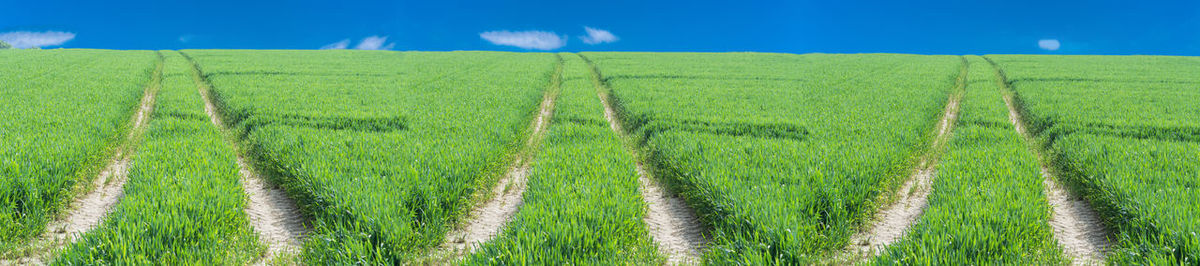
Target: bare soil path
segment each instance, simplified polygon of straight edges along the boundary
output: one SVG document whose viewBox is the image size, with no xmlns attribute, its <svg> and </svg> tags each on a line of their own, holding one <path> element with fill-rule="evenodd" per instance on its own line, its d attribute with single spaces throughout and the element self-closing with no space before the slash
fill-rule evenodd
<svg viewBox="0 0 1200 266">
<path fill-rule="evenodd" d="M 456 229 L 447 234 L 447 238 L 438 249 L 444 252 L 448 252 L 453 256 L 458 256 L 465 252 L 470 252 L 481 244 L 490 240 L 499 234 L 520 208 L 523 202 L 523 195 L 527 187 L 526 182 L 531 169 L 531 162 L 534 151 L 539 144 L 550 121 L 561 80 L 563 68 L 561 60 L 556 67 L 549 86 L 545 91 L 537 114 L 530 126 L 531 130 L 526 142 L 524 151 L 517 154 L 516 159 L 505 174 L 492 189 L 490 198 L 481 205 L 472 210 L 461 228 Z"/>
<path fill-rule="evenodd" d="M 268 247 L 267 255 L 256 264 L 260 265 L 271 261 L 282 254 L 296 252 L 300 246 L 300 241 L 307 233 L 308 226 L 304 223 L 304 218 L 295 203 L 281 188 L 269 186 L 262 176 L 246 160 L 236 140 L 231 137 L 226 137 L 227 142 L 238 152 L 236 162 L 239 167 L 240 181 L 249 201 L 244 211 L 254 229 L 258 234 L 260 238 Z M 220 114 L 213 101 L 211 93 L 212 89 L 197 62 L 189 55 L 181 53 L 193 65 L 193 78 L 205 104 L 205 111 L 214 125 L 228 136 L 232 136 L 227 125 L 223 121 Z"/>
<path fill-rule="evenodd" d="M 1102 265 L 1105 260 L 1105 253 L 1112 244 L 1107 237 L 1111 234 L 1099 216 L 1087 201 L 1070 193 L 1058 182 L 1055 175 L 1046 165 L 1043 153 L 1032 144 L 1031 149 L 1037 156 L 1041 165 L 1044 187 L 1044 192 L 1053 211 L 1049 222 L 1053 230 L 1055 238 L 1066 254 L 1073 259 L 1073 265 Z M 984 57 L 996 71 L 998 85 L 1004 89 L 1003 99 L 1009 111 L 1009 118 L 1015 129 L 1023 138 L 1032 143 L 1033 137 L 1029 135 L 1021 114 L 1018 110 L 1013 98 L 1015 92 L 1011 87 L 1003 70 L 991 58 Z"/>
<path fill-rule="evenodd" d="M 848 248 L 851 257 L 856 257 L 864 259 L 877 255 L 889 245 L 902 238 L 923 213 L 928 204 L 928 198 L 932 191 L 933 180 L 936 176 L 937 159 L 950 137 L 959 109 L 959 104 L 965 92 L 969 66 L 966 59 L 962 57 L 962 66 L 954 88 L 946 105 L 938 125 L 936 134 L 931 146 L 925 153 L 907 181 L 893 196 L 895 201 L 878 212 L 875 216 L 876 220 L 870 225 L 868 230 L 859 232 L 852 236 Z"/>
<path fill-rule="evenodd" d="M 637 159 L 636 168 L 639 175 L 639 184 L 643 200 L 648 205 L 648 210 L 644 219 L 651 236 L 661 252 L 667 256 L 669 264 L 674 265 L 699 263 L 702 249 L 706 247 L 707 241 L 703 234 L 704 228 L 697 218 L 693 209 L 681 198 L 669 194 L 665 188 L 652 178 L 652 173 L 645 170 L 641 159 Z M 629 138 L 616 114 L 615 110 L 611 103 L 610 88 L 603 82 L 603 78 L 598 68 L 587 58 L 580 55 L 592 69 L 593 82 L 597 88 L 598 96 L 604 107 L 605 117 L 613 131 L 625 139 Z M 629 146 L 630 141 L 626 141 L 628 150 L 637 157 L 636 147 Z"/>
</svg>

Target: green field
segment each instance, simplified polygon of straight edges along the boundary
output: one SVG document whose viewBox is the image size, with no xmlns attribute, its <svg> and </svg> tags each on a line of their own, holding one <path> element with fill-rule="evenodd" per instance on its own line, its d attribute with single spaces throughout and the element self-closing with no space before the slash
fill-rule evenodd
<svg viewBox="0 0 1200 266">
<path fill-rule="evenodd" d="M 685 203 L 697 220 L 667 220 L 702 227 L 704 242 L 689 263 L 726 265 L 799 264 L 1066 264 L 1082 261 L 1053 225 L 1056 204 L 1047 196 L 1046 177 L 1065 185 L 1065 193 L 1082 197 L 1104 222 L 1085 226 L 1102 229 L 1112 246 L 1100 253 L 1111 264 L 1194 264 L 1200 261 L 1200 77 L 1200 58 L 1157 56 L 1095 56 L 585 52 L 569 53 L 219 50 L 123 51 L 69 50 L 0 50 L 0 176 L 0 264 L 34 255 L 51 264 L 374 264 L 583 264 L 624 265 L 673 264 L 682 255 L 665 252 L 647 221 L 657 219 L 638 179 L 645 176 Z M 87 193 L 99 172 L 118 151 L 131 154 L 122 197 L 97 227 L 58 247 L 39 238 Z M 927 202 L 900 239 L 875 254 L 845 255 L 853 237 L 871 227 L 879 210 L 897 200 L 902 185 L 926 158 L 935 172 Z M 279 244 L 263 238 L 238 161 L 239 156 L 296 206 L 304 229 L 293 250 L 270 252 Z M 476 218 L 471 213 L 492 200 L 491 192 L 522 158 L 529 166 L 517 211 L 500 223 L 498 234 L 459 253 L 442 250 L 450 234 Z M 150 119 L 142 131 L 130 126 L 144 92 L 154 99 Z M 948 105 L 959 106 L 946 135 L 937 134 Z M 542 111 L 550 114 L 543 132 L 532 129 Z M 1028 134 L 1019 133 L 1010 118 L 1010 108 L 1018 115 Z M 212 104 L 225 129 L 211 122 L 205 104 Z M 623 132 L 610 127 L 605 108 L 611 108 Z"/>
</svg>

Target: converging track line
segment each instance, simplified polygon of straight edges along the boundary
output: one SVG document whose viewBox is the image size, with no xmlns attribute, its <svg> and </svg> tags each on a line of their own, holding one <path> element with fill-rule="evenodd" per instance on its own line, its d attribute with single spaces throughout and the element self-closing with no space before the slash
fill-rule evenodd
<svg viewBox="0 0 1200 266">
<path fill-rule="evenodd" d="M 852 236 L 848 250 L 851 255 L 863 259 L 880 254 L 886 247 L 901 239 L 917 221 L 928 205 L 928 199 L 932 191 L 933 180 L 936 176 L 937 157 L 944 148 L 949 139 L 958 115 L 960 101 L 965 94 L 969 65 L 965 57 L 960 57 L 962 64 L 955 86 L 944 109 L 943 115 L 937 127 L 936 135 L 930 147 L 922 157 L 918 165 L 913 171 L 911 176 L 902 187 L 892 195 L 897 199 L 893 203 L 880 210 L 875 216 L 876 220 L 866 231 L 862 231 Z"/>
<path fill-rule="evenodd" d="M 1054 232 L 1054 237 L 1067 255 L 1071 257 L 1075 265 L 1102 265 L 1105 260 L 1105 252 L 1111 245 L 1107 237 L 1109 233 L 1099 216 L 1087 201 L 1068 192 L 1056 179 L 1056 175 L 1047 167 L 1045 158 L 1040 150 L 1030 143 L 1030 148 L 1038 158 L 1043 178 L 1044 192 L 1053 211 L 1049 222 Z M 1007 81 L 1007 77 L 999 65 L 990 58 L 983 57 L 995 70 L 997 83 L 1004 90 L 1003 99 L 1009 112 L 1009 118 L 1015 129 L 1027 142 L 1032 143 L 1033 137 L 1029 134 L 1021 114 L 1018 110 L 1013 97 L 1015 92 Z"/>
<path fill-rule="evenodd" d="M 491 198 L 486 202 L 471 211 L 468 219 L 462 228 L 451 231 L 439 249 L 450 253 L 452 257 L 464 252 L 469 252 L 498 235 L 520 208 L 523 203 L 523 195 L 527 187 L 527 178 L 531 170 L 532 159 L 536 148 L 540 143 L 552 115 L 559 88 L 562 82 L 563 63 L 560 57 L 549 85 L 545 91 L 537 115 L 531 123 L 529 136 L 525 144 L 525 150 L 519 153 L 507 172 L 491 190 Z"/>
<path fill-rule="evenodd" d="M 232 139 L 228 126 L 223 121 L 213 101 L 211 93 L 212 87 L 205 78 L 199 65 L 190 55 L 180 52 L 191 64 L 193 68 L 193 79 L 205 104 L 205 112 L 209 117 L 211 123 L 227 135 L 226 139 L 229 145 L 237 151 L 236 162 L 239 168 L 240 181 L 249 201 L 244 210 L 251 224 L 263 242 L 267 244 L 268 250 L 266 256 L 257 264 L 264 264 L 283 253 L 297 251 L 300 245 L 300 240 L 306 235 L 307 231 L 303 218 L 294 201 L 280 188 L 270 187 L 259 173 L 246 160 L 236 141 Z"/>
<path fill-rule="evenodd" d="M 643 201 L 648 205 L 648 210 L 644 219 L 652 238 L 662 253 L 668 256 L 668 263 L 674 265 L 699 262 L 702 250 L 707 244 L 703 234 L 704 228 L 699 222 L 694 212 L 683 199 L 669 195 L 663 187 L 651 178 L 651 173 L 645 170 L 642 160 L 638 159 L 636 163 L 636 170 L 639 175 L 639 185 Z M 597 66 L 589 58 L 579 55 L 591 68 L 598 96 L 604 108 L 605 117 L 609 124 L 611 129 L 623 138 L 628 138 L 628 134 L 622 126 L 611 103 L 610 87 L 604 83 L 603 78 Z M 636 148 L 628 145 L 629 141 L 625 141 L 630 152 L 636 154 Z"/>
<path fill-rule="evenodd" d="M 87 232 L 97 227 L 119 202 L 124 194 L 124 189 L 132 156 L 138 141 L 144 132 L 152 113 L 156 94 L 161 87 L 162 74 L 164 65 L 163 58 L 159 53 L 150 81 L 145 88 L 137 110 L 131 119 L 131 127 L 124 140 L 118 147 L 106 166 L 92 182 L 92 190 L 75 200 L 62 218 L 51 222 L 38 241 L 49 246 L 44 252 L 35 252 L 27 257 L 17 259 L 16 264 L 31 265 L 46 264 L 51 251 L 58 249 L 74 241 Z M 7 265 L 15 262 L 0 261 L 0 265 Z"/>
</svg>

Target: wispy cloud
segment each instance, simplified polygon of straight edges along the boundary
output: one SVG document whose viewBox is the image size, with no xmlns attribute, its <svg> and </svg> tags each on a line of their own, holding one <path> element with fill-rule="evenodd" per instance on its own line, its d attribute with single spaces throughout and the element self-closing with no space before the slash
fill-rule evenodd
<svg viewBox="0 0 1200 266">
<path fill-rule="evenodd" d="M 387 43 L 388 36 L 380 36 L 376 35 L 374 36 L 369 36 L 361 40 L 353 49 L 364 50 L 390 50 L 395 47 L 395 43 Z M 350 49 L 351 39 L 343 39 L 343 40 L 322 46 L 320 50 L 331 50 Z"/>
<path fill-rule="evenodd" d="M 539 31 L 518 31 L 516 32 L 503 30 L 501 31 L 492 31 L 484 32 L 479 34 L 481 38 L 496 45 L 512 46 L 525 49 L 552 50 L 565 46 L 567 41 L 565 37 L 560 36 L 553 32 Z"/>
<path fill-rule="evenodd" d="M 186 34 L 178 37 L 178 41 L 181 43 L 188 43 L 195 39 L 197 37 L 194 35 L 190 34 Z"/>
<path fill-rule="evenodd" d="M 69 32 L 49 31 L 43 32 L 13 31 L 15 32 L 0 33 L 0 40 L 10 44 L 15 48 L 21 48 L 21 49 L 37 47 L 55 46 L 60 45 L 75 38 L 76 34 Z"/>
<path fill-rule="evenodd" d="M 323 46 L 320 48 L 321 50 L 342 49 L 347 49 L 350 43 L 350 39 L 345 39 L 340 41 Z"/>
<path fill-rule="evenodd" d="M 1038 45 L 1041 49 L 1050 51 L 1054 51 L 1058 50 L 1061 46 L 1061 43 L 1056 39 L 1043 39 L 1038 41 Z"/>
<path fill-rule="evenodd" d="M 606 30 L 593 28 L 589 27 L 584 27 L 585 31 L 587 32 L 587 36 L 580 36 L 580 38 L 584 43 L 592 45 L 615 42 L 619 40 L 619 38 L 610 32 Z"/>
<path fill-rule="evenodd" d="M 359 44 L 354 48 L 360 50 L 388 50 L 392 49 L 396 45 L 393 43 L 386 43 L 388 36 L 369 36 L 360 41 Z"/>
</svg>

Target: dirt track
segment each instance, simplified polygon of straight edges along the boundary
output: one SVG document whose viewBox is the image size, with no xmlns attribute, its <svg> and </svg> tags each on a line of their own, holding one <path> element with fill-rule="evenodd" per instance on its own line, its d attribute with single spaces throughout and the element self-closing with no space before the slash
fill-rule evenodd
<svg viewBox="0 0 1200 266">
<path fill-rule="evenodd" d="M 936 156 L 948 141 L 958 114 L 959 105 L 964 93 L 969 66 L 967 61 L 963 58 L 959 77 L 943 112 L 943 116 L 939 122 L 937 134 L 930 147 L 909 179 L 894 195 L 895 201 L 881 210 L 875 215 L 876 219 L 867 231 L 860 232 L 851 237 L 848 249 L 855 256 L 864 258 L 877 255 L 889 245 L 897 241 L 906 234 L 909 229 L 923 213 L 928 204 L 928 198 L 932 191 L 933 180 L 936 176 Z"/>
<path fill-rule="evenodd" d="M 489 200 L 482 205 L 472 210 L 464 226 L 447 234 L 447 238 L 439 249 L 454 254 L 471 251 L 479 245 L 490 240 L 499 234 L 520 208 L 523 202 L 523 194 L 527 187 L 526 183 L 531 167 L 531 152 L 519 153 L 513 164 L 505 175 L 493 188 Z M 561 83 L 562 67 L 561 62 L 557 67 L 550 86 L 545 92 L 537 114 L 531 126 L 532 130 L 526 142 L 527 150 L 531 150 L 533 146 L 537 145 L 544 134 L 552 115 L 558 88 Z"/>
<path fill-rule="evenodd" d="M 244 211 L 254 229 L 258 234 L 260 238 L 268 247 L 268 251 L 265 257 L 257 263 L 262 264 L 284 253 L 297 251 L 300 245 L 300 241 L 305 235 L 307 230 L 300 212 L 294 201 L 290 199 L 282 189 L 268 186 L 264 179 L 255 170 L 252 165 L 247 163 L 243 156 L 239 153 L 236 161 L 239 167 L 240 181 L 249 201 Z M 219 115 L 211 95 L 211 88 L 203 78 L 200 67 L 185 53 L 185 57 L 193 64 L 193 77 L 199 91 L 205 103 L 205 111 L 214 125 L 224 132 L 228 132 L 228 128 Z M 237 147 L 237 143 L 229 140 L 231 147 Z"/>
<path fill-rule="evenodd" d="M 132 123 L 124 141 L 113 155 L 106 166 L 91 183 L 92 190 L 74 200 L 65 211 L 61 219 L 56 219 L 46 226 L 46 230 L 37 242 L 48 245 L 48 249 L 39 251 L 51 251 L 71 243 L 83 234 L 97 227 L 117 204 L 124 194 L 123 188 L 126 181 L 133 151 L 138 139 L 145 129 L 153 109 L 155 97 L 161 86 L 163 63 L 160 57 L 151 76 L 150 82 L 145 88 L 137 110 L 131 119 Z M 18 258 L 16 264 L 29 265 L 41 265 L 49 254 L 40 254 L 34 253 L 30 257 Z M 14 264 L 14 262 L 0 261 L 0 265 Z"/>
<path fill-rule="evenodd" d="M 1087 201 L 1073 195 L 1057 182 L 1054 173 L 1046 167 L 1044 158 L 1040 151 L 1033 149 L 1039 160 L 1044 187 L 1044 192 L 1053 211 L 1049 222 L 1054 233 L 1054 237 L 1067 255 L 1072 258 L 1075 265 L 1102 265 L 1105 260 L 1105 253 L 1111 245 L 1107 237 L 1109 232 L 1099 216 Z M 998 85 L 1006 90 L 1003 99 L 1008 109 L 1010 122 L 1014 125 L 1015 130 L 1026 140 L 1032 139 L 1014 102 L 1012 89 L 1007 82 L 1007 78 L 996 63 L 985 57 L 996 71 Z"/>
<path fill-rule="evenodd" d="M 696 217 L 694 212 L 683 199 L 669 195 L 666 191 L 656 180 L 652 179 L 651 172 L 646 171 L 639 159 L 636 166 L 639 177 L 639 183 L 643 201 L 647 204 L 648 208 L 644 221 L 654 241 L 661 252 L 668 257 L 668 263 L 674 265 L 700 263 L 701 250 L 708 245 L 703 234 L 704 228 Z M 587 57 L 583 58 L 593 70 L 593 81 L 597 87 L 598 95 L 605 109 L 605 117 L 613 131 L 625 138 L 627 134 L 622 126 L 610 101 L 610 96 L 598 70 Z M 636 154 L 634 147 L 626 147 Z"/>
</svg>

